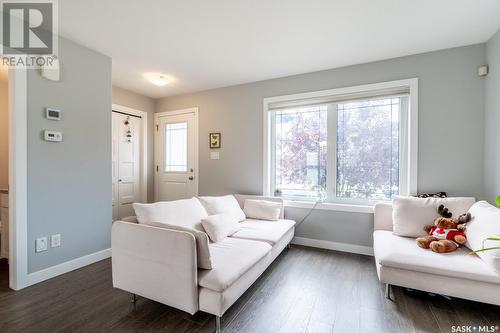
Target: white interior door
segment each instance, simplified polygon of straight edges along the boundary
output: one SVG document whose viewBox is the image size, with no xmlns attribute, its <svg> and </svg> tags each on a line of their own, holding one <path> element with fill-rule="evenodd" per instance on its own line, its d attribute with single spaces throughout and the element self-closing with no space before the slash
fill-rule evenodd
<svg viewBox="0 0 500 333">
<path fill-rule="evenodd" d="M 161 114 L 157 115 L 156 152 L 155 156 L 156 164 L 155 193 L 155 197 L 156 201 L 168 201 L 193 197 L 198 194 L 198 179 L 197 175 L 198 159 L 197 124 L 197 109 L 190 109 L 188 110 Z"/>
<path fill-rule="evenodd" d="M 112 125 L 113 129 L 112 142 L 112 166 L 113 218 L 114 220 L 129 216 L 134 215 L 132 203 L 136 202 L 140 202 L 140 181 L 141 155 L 142 119 L 137 117 L 124 115 L 113 111 L 112 116 Z"/>
</svg>

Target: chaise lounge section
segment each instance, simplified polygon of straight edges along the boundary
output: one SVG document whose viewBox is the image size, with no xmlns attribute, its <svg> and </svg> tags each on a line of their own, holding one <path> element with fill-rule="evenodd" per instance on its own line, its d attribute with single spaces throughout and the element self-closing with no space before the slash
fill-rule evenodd
<svg viewBox="0 0 500 333">
<path fill-rule="evenodd" d="M 386 284 L 386 296 L 390 299 L 390 286 L 395 285 L 440 294 L 493 304 L 500 305 L 500 276 L 477 255 L 468 253 L 472 250 L 465 247 L 461 247 L 452 253 L 440 254 L 418 247 L 415 242 L 415 238 L 398 236 L 393 233 L 393 221 L 392 217 L 393 207 L 391 203 L 380 203 L 375 205 L 374 214 L 374 252 L 377 271 L 380 282 Z"/>
</svg>

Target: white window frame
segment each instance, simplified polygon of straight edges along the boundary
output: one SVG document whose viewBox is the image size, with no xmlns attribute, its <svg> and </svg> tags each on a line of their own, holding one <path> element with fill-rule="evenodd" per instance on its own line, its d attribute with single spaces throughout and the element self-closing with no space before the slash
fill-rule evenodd
<svg viewBox="0 0 500 333">
<path fill-rule="evenodd" d="M 270 106 L 275 103 L 349 95 L 350 94 L 358 96 L 364 94 L 369 95 L 377 91 L 406 88 L 409 92 L 407 114 L 401 114 L 400 124 L 408 123 L 406 127 L 400 129 L 401 144 L 400 173 L 400 195 L 413 195 L 417 193 L 418 159 L 418 78 L 407 79 L 340 88 L 264 98 L 263 103 L 263 184 L 262 191 L 264 195 L 272 195 L 270 191 L 273 173 L 271 169 L 273 162 L 272 131 L 272 121 Z M 364 200 L 356 201 L 351 200 L 344 202 L 338 199 L 334 202 L 326 202 L 316 205 L 317 209 L 353 212 L 372 213 L 375 201 Z M 290 207 L 309 208 L 313 206 L 314 202 L 295 200 L 289 200 L 285 199 L 285 205 Z M 333 185 L 336 189 L 336 177 L 327 177 L 327 187 L 330 194 Z M 336 135 L 328 135 L 328 148 L 336 147 Z M 328 165 L 334 162 L 336 156 L 336 152 L 328 154 Z M 329 123 L 329 134 L 331 121 Z"/>
</svg>

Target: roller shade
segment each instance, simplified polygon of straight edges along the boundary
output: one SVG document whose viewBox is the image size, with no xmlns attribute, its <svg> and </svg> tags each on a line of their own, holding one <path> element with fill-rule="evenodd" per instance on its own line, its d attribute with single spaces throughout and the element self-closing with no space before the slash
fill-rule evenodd
<svg viewBox="0 0 500 333">
<path fill-rule="evenodd" d="M 366 91 L 356 93 L 329 95 L 302 99 L 278 101 L 269 103 L 268 106 L 268 110 L 276 110 L 292 108 L 322 104 L 326 104 L 344 102 L 377 98 L 378 97 L 386 97 L 408 96 L 410 92 L 410 87 L 399 87 L 397 88 L 384 89 L 380 90 Z"/>
</svg>

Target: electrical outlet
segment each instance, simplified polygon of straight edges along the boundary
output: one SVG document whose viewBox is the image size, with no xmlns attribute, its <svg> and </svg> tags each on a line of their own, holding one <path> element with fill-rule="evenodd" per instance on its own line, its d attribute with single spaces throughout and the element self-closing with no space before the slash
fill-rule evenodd
<svg viewBox="0 0 500 333">
<path fill-rule="evenodd" d="M 61 246 L 61 235 L 59 234 L 54 234 L 56 235 L 51 235 L 51 246 L 52 248 Z"/>
<path fill-rule="evenodd" d="M 45 251 L 48 249 L 47 245 L 48 247 L 47 241 L 47 237 L 41 237 L 36 239 L 36 247 L 35 251 L 38 252 L 36 253 Z"/>
</svg>

